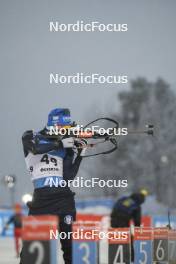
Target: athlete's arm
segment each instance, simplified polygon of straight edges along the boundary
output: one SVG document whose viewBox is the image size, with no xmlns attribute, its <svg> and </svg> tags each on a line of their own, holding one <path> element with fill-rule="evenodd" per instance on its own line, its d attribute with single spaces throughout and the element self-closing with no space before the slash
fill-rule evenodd
<svg viewBox="0 0 176 264">
<path fill-rule="evenodd" d="M 12 215 L 6 224 L 5 226 L 6 230 L 10 224 L 13 223 L 14 223 L 14 217 L 15 219 L 14 215 Z"/>
<path fill-rule="evenodd" d="M 82 158 L 79 154 L 75 159 L 74 161 L 74 153 L 72 149 L 69 150 L 67 150 L 67 153 L 63 161 L 63 176 L 64 180 L 73 180 L 76 176 L 78 172 L 80 165 L 80 164 L 82 160 Z"/>
<path fill-rule="evenodd" d="M 135 226 L 140 226 L 141 224 L 141 208 L 139 207 L 135 210 L 134 210 L 133 214 L 133 218 Z"/>
<path fill-rule="evenodd" d="M 27 131 L 23 134 L 22 139 L 23 147 L 25 155 L 26 157 L 30 151 L 31 152 L 34 154 L 41 154 L 46 153 L 53 150 L 57 150 L 64 147 L 61 141 L 55 140 L 48 140 L 43 137 L 41 136 L 43 135 L 33 135 L 33 131 Z"/>
</svg>

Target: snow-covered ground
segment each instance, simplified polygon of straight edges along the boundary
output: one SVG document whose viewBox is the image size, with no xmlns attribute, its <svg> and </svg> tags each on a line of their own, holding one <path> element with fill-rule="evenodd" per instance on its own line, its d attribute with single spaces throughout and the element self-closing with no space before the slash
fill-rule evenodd
<svg viewBox="0 0 176 264">
<path fill-rule="evenodd" d="M 19 259 L 16 258 L 16 255 L 14 247 L 14 243 L 13 238 L 0 238 L 0 263 L 3 264 L 17 264 L 19 263 Z"/>
</svg>

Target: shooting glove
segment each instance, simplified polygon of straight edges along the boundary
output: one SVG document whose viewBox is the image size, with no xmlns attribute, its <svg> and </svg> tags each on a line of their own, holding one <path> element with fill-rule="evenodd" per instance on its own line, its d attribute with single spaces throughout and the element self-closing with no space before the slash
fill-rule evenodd
<svg viewBox="0 0 176 264">
<path fill-rule="evenodd" d="M 87 149 L 87 140 L 83 139 L 80 139 L 78 143 L 79 145 L 79 155 L 83 157 L 84 155 L 85 157 L 85 153 Z"/>
<path fill-rule="evenodd" d="M 74 146 L 74 139 L 71 137 L 67 137 L 69 138 L 62 139 L 62 143 L 64 148 L 73 148 Z"/>
</svg>

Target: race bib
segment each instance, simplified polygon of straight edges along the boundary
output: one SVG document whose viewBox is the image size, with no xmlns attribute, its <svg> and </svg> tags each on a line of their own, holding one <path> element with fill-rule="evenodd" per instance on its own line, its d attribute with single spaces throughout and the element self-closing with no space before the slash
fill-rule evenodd
<svg viewBox="0 0 176 264">
<path fill-rule="evenodd" d="M 29 154 L 25 159 L 28 171 L 29 171 L 32 176 L 32 180 L 39 178 L 51 176 L 56 176 L 63 177 L 63 159 L 60 157 L 51 155 L 47 153 L 45 154 L 40 154 L 34 155 L 31 153 L 29 153 Z"/>
</svg>

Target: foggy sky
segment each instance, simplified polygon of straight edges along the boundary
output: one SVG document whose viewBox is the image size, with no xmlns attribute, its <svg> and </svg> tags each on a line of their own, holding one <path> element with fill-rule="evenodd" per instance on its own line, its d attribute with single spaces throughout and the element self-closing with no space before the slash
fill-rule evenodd
<svg viewBox="0 0 176 264">
<path fill-rule="evenodd" d="M 0 67 L 1 85 L 0 108 L 1 131 L 0 166 L 0 179 L 4 174 L 14 173 L 18 176 L 17 193 L 17 200 L 19 200 L 22 194 L 32 190 L 29 176 L 26 172 L 21 143 L 21 134 L 28 129 L 39 129 L 43 127 L 47 119 L 48 111 L 56 107 L 69 107 L 72 112 L 73 119 L 84 123 L 88 120 L 88 116 L 92 116 L 100 111 L 106 116 L 108 111 L 115 109 L 116 94 L 121 89 L 127 89 L 128 85 L 124 86 L 112 85 L 49 85 L 49 74 L 53 72 L 65 74 L 73 74 L 77 72 L 88 74 L 92 73 L 128 75 L 130 80 L 138 76 L 143 76 L 153 81 L 160 76 L 174 86 L 176 85 L 175 69 L 176 53 L 175 54 L 176 40 L 175 32 L 176 20 L 175 16 L 176 4 L 175 0 L 150 0 L 146 1 L 138 0 L 108 0 L 71 1 L 63 0 L 42 0 L 34 1 L 17 0 L 13 1 L 7 0 L 0 0 Z M 53 33 L 49 32 L 49 21 L 57 21 L 64 23 L 74 23 L 79 20 L 86 22 L 97 21 L 104 23 L 128 23 L 129 32 L 113 33 L 87 32 Z M 0 205 L 9 203 L 9 196 L 5 188 L 0 186 Z M 92 114 L 92 106 L 94 106 Z"/>
</svg>

